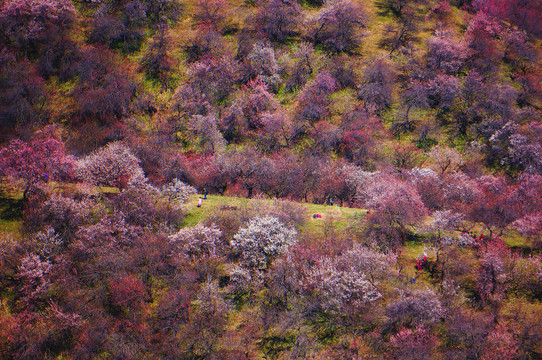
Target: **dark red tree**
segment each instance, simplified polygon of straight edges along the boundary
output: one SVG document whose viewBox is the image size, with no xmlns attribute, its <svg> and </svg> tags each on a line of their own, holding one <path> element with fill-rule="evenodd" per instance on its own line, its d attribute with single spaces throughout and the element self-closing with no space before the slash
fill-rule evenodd
<svg viewBox="0 0 542 360">
<path fill-rule="evenodd" d="M 220 57 L 225 55 L 226 45 L 224 39 L 220 34 L 212 25 L 203 24 L 198 27 L 194 36 L 185 47 L 185 51 L 187 54 L 186 62 L 191 63 L 202 60 L 205 58 Z"/>
<path fill-rule="evenodd" d="M 335 80 L 328 72 L 322 72 L 310 83 L 306 86 L 300 96 L 298 108 L 296 112 L 296 117 L 299 121 L 304 122 L 314 123 L 325 118 L 328 113 L 327 106 L 331 103 L 330 96 L 336 89 L 337 85 Z"/>
<path fill-rule="evenodd" d="M 216 31 L 220 31 L 222 27 L 224 21 L 228 15 L 229 11 L 228 4 L 223 0 L 199 0 L 196 9 L 197 9 L 194 15 L 194 20 L 199 24 L 210 28 Z"/>
<path fill-rule="evenodd" d="M 228 56 L 218 58 L 209 58 L 193 63 L 188 70 L 188 80 L 186 84 L 181 87 L 186 88 L 191 88 L 191 92 L 195 95 L 202 94 L 205 100 L 212 104 L 224 100 L 230 93 L 234 84 L 238 77 L 238 63 Z"/>
<path fill-rule="evenodd" d="M 291 197 L 297 199 L 301 198 L 302 194 L 302 183 L 303 185 L 302 173 L 297 156 L 287 153 L 278 153 L 269 158 L 264 158 L 262 162 L 259 174 L 257 174 L 257 183 L 260 190 L 271 198 Z"/>
<path fill-rule="evenodd" d="M 0 38 L 4 43 L 22 50 L 31 56 L 39 51 L 41 46 L 54 41 L 63 35 L 68 31 L 75 20 L 75 9 L 71 1 L 65 0 L 15 0 L 4 3 L 0 10 L 0 27 L 2 34 Z"/>
<path fill-rule="evenodd" d="M 45 110 L 46 100 L 46 90 L 42 79 L 36 72 L 28 61 L 18 61 L 14 55 L 4 48 L 0 52 L 0 129 L 2 129 L 0 137 L 6 136 L 17 127 L 25 127 L 38 125 L 48 116 Z"/>
<path fill-rule="evenodd" d="M 471 20 L 468 25 L 465 37 L 470 51 L 470 55 L 468 59 L 468 64 L 481 74 L 488 74 L 496 70 L 504 55 L 499 46 L 499 37 L 502 32 L 502 27 L 492 18 L 483 12 L 478 12 Z"/>
<path fill-rule="evenodd" d="M 115 64 L 112 60 L 111 54 L 106 51 L 94 48 L 90 49 L 83 53 L 83 61 L 79 64 L 77 72 L 79 79 L 78 83 L 74 90 L 74 95 L 79 107 L 79 114 L 81 120 L 88 121 L 96 121 L 101 124 L 110 124 L 128 114 L 129 106 L 136 93 L 136 86 L 126 74 L 116 68 Z"/>
<path fill-rule="evenodd" d="M 117 279 L 110 281 L 109 285 L 111 305 L 120 309 L 138 310 L 147 297 L 145 286 L 141 280 L 133 275 L 127 274 L 128 275 L 119 276 Z"/>
<path fill-rule="evenodd" d="M 477 0 L 473 2 L 475 7 L 490 14 L 506 21 L 509 21 L 515 25 L 529 32 L 538 37 L 542 37 L 542 9 L 539 2 L 535 0 Z"/>
<path fill-rule="evenodd" d="M 384 58 L 379 58 L 374 61 L 365 69 L 360 86 L 359 87 L 358 98 L 363 101 L 365 107 L 369 108 L 374 107 L 377 114 L 379 114 L 392 105 L 393 99 L 393 86 L 396 76 L 395 70 L 392 64 Z"/>
<path fill-rule="evenodd" d="M 144 34 L 139 20 L 135 22 L 129 21 L 125 21 L 117 15 L 105 12 L 98 12 L 92 23 L 88 36 L 89 42 L 96 44 L 101 44 L 107 46 L 112 49 L 119 49 L 125 52 L 131 52 L 139 50 L 144 40 Z"/>
</svg>

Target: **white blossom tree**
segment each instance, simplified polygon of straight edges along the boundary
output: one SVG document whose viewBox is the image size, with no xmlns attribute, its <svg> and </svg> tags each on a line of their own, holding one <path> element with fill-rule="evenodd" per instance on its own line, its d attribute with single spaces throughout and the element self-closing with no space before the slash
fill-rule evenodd
<svg viewBox="0 0 542 360">
<path fill-rule="evenodd" d="M 248 54 L 247 59 L 250 65 L 252 74 L 256 76 L 267 84 L 273 88 L 278 87 L 282 81 L 279 74 L 278 75 L 279 69 L 275 56 L 275 52 L 273 48 L 269 43 L 262 42 L 258 42 L 253 45 L 252 51 Z"/>
<path fill-rule="evenodd" d="M 186 203 L 189 199 L 190 195 L 197 193 L 195 188 L 175 178 L 172 182 L 168 184 L 163 186 L 161 190 L 161 196 L 167 199 L 168 204 L 171 206 L 176 207 L 180 204 Z"/>
<path fill-rule="evenodd" d="M 297 233 L 295 229 L 287 227 L 275 217 L 267 216 L 263 217 L 257 217 L 251 220 L 247 226 L 240 229 L 231 242 L 232 247 L 241 253 L 241 257 L 244 264 L 252 268 L 263 269 L 267 268 L 273 258 L 287 251 L 289 247 L 297 242 L 296 237 Z"/>
<path fill-rule="evenodd" d="M 362 272 L 360 268 L 352 267 L 341 268 L 341 262 L 339 258 L 322 258 L 313 268 L 308 271 L 308 284 L 316 290 L 316 295 L 319 300 L 319 304 L 324 311 L 337 312 L 341 312 L 344 306 L 349 305 L 356 307 L 362 306 L 377 300 L 382 296 L 373 283 L 367 279 L 365 273 Z"/>
<path fill-rule="evenodd" d="M 58 248 L 62 245 L 63 241 L 62 237 L 58 234 L 54 232 L 56 231 L 51 226 L 47 226 L 45 229 L 35 234 L 34 238 L 36 243 L 39 247 L 39 253 L 46 257 L 50 255 Z"/>
<path fill-rule="evenodd" d="M 451 210 L 440 210 L 432 213 L 432 221 L 425 227 L 428 231 L 437 233 L 437 237 L 440 238 L 443 232 L 457 230 L 461 227 L 464 220 L 464 214 L 452 212 Z"/>
<path fill-rule="evenodd" d="M 456 150 L 452 148 L 437 145 L 428 152 L 428 156 L 432 159 L 436 168 L 443 174 L 447 171 L 450 172 L 457 170 L 464 164 L 461 154 Z"/>
<path fill-rule="evenodd" d="M 43 215 L 45 220 L 54 230 L 58 234 L 62 237 L 62 241 L 70 240 L 75 234 L 79 227 L 85 224 L 89 219 L 92 214 L 99 214 L 101 209 L 95 202 L 88 198 L 78 199 L 77 200 L 70 197 L 57 194 L 52 194 L 48 200 L 41 206 L 40 211 Z"/>
<path fill-rule="evenodd" d="M 426 230 L 434 234 L 436 233 L 432 240 L 432 246 L 434 247 L 436 254 L 436 263 L 438 263 L 440 254 L 442 250 L 450 246 L 466 246 L 474 244 L 474 239 L 470 234 L 463 232 L 458 236 L 446 235 L 443 233 L 461 229 L 462 229 L 465 218 L 465 215 L 461 213 L 457 213 L 450 210 L 440 210 L 432 213 L 432 221 L 426 225 L 425 230 Z"/>
<path fill-rule="evenodd" d="M 30 253 L 21 260 L 21 263 L 18 267 L 18 272 L 17 276 L 21 285 L 21 292 L 23 293 L 25 301 L 31 301 L 43 294 L 47 291 L 50 283 L 49 275 L 51 272 L 53 265 L 48 261 L 42 261 L 38 254 Z"/>
<path fill-rule="evenodd" d="M 211 257 L 216 255 L 216 252 L 222 233 L 214 224 L 208 227 L 198 223 L 196 226 L 192 227 L 183 228 L 173 235 L 169 236 L 170 243 L 174 244 L 181 253 L 181 255 L 187 255 L 193 260 L 200 257 Z"/>
<path fill-rule="evenodd" d="M 230 268 L 228 272 L 229 276 L 228 289 L 231 293 L 235 294 L 239 294 L 246 293 L 249 289 L 253 279 L 249 271 L 242 267 L 236 265 Z"/>
<path fill-rule="evenodd" d="M 397 258 L 395 254 L 390 252 L 386 254 L 371 249 L 365 246 L 355 244 L 352 249 L 347 251 L 341 256 L 339 260 L 342 267 L 346 267 L 354 270 L 359 273 L 363 273 L 372 284 L 376 286 L 377 282 L 386 278 L 390 275 L 390 268 L 397 263 Z"/>
</svg>

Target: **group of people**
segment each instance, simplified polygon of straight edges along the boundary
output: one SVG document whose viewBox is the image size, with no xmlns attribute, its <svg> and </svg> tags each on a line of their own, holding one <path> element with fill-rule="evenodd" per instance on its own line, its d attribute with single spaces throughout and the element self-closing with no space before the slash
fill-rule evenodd
<svg viewBox="0 0 542 360">
<path fill-rule="evenodd" d="M 427 253 L 424 252 L 423 257 L 422 259 L 418 259 L 416 262 L 416 266 L 417 270 L 422 270 L 422 268 L 426 265 L 427 261 Z"/>
<path fill-rule="evenodd" d="M 479 241 L 483 241 L 485 239 L 485 235 L 482 233 L 478 236 L 472 235 L 466 232 L 462 232 L 461 235 L 462 236 L 470 236 L 475 240 Z"/>
</svg>

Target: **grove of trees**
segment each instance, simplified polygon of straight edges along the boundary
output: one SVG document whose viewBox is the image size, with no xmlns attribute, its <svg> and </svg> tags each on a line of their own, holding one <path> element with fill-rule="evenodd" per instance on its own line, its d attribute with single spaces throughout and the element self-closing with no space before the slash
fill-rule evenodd
<svg viewBox="0 0 542 360">
<path fill-rule="evenodd" d="M 0 6 L 0 359 L 482 359 L 525 360 L 542 358 L 542 9 L 537 0 L 242 0 L 125 0 L 121 1 L 5 0 Z"/>
</svg>

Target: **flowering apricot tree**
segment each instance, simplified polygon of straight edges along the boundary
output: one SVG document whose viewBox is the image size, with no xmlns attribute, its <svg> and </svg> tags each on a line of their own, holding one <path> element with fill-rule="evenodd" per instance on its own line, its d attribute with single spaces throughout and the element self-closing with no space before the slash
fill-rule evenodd
<svg viewBox="0 0 542 360">
<path fill-rule="evenodd" d="M 42 139 L 37 139 L 30 142 L 25 142 L 19 139 L 11 141 L 8 146 L 0 150 L 0 175 L 9 176 L 16 179 L 24 180 L 25 184 L 23 198 L 27 198 L 28 192 L 31 188 L 39 183 L 55 179 L 62 180 L 70 177 L 73 164 L 72 158 L 66 155 L 63 143 L 51 137 L 47 137 Z"/>
<path fill-rule="evenodd" d="M 232 247 L 241 252 L 241 257 L 245 264 L 250 267 L 266 269 L 273 258 L 287 251 L 288 247 L 296 243 L 296 237 L 297 233 L 295 229 L 289 228 L 280 222 L 276 217 L 267 216 L 265 217 L 257 217 L 251 220 L 247 226 L 240 229 L 231 242 Z"/>
</svg>

